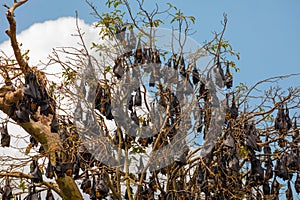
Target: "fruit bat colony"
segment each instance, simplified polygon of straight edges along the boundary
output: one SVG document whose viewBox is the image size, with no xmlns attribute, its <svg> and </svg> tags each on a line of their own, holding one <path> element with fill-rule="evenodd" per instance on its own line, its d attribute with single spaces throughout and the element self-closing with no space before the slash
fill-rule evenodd
<svg viewBox="0 0 300 200">
<path fill-rule="evenodd" d="M 215 85 L 226 92 L 225 122 L 223 127 L 223 131 L 214 147 L 208 154 L 191 167 L 188 161 L 189 148 L 185 150 L 183 154 L 175 158 L 172 164 L 161 169 L 141 171 L 136 175 L 132 174 L 128 178 L 122 175 L 122 179 L 129 179 L 136 184 L 122 193 L 122 199 L 131 199 L 132 192 L 137 191 L 137 200 L 159 199 L 163 200 L 184 199 L 200 199 L 201 194 L 207 199 L 241 199 L 245 197 L 249 199 L 278 199 L 282 189 L 282 182 L 286 182 L 285 193 L 286 199 L 293 199 L 293 193 L 300 193 L 299 131 L 296 117 L 293 122 L 290 116 L 288 106 L 283 103 L 277 104 L 277 113 L 274 125 L 274 134 L 278 135 L 279 139 L 269 138 L 269 134 L 262 135 L 255 123 L 242 116 L 239 110 L 238 98 L 233 90 L 233 76 L 230 70 L 230 62 L 221 62 L 218 56 L 212 69 L 216 77 Z M 25 73 L 25 81 L 22 89 L 24 96 L 15 104 L 11 105 L 10 117 L 19 123 L 27 123 L 31 120 L 38 121 L 40 116 L 51 116 L 50 130 L 54 134 L 58 134 L 66 151 L 56 153 L 56 160 L 47 162 L 46 170 L 42 170 L 37 158 L 33 159 L 30 168 L 30 185 L 25 199 L 30 200 L 41 199 L 41 192 L 37 188 L 43 181 L 43 173 L 47 178 L 52 179 L 59 177 L 69 176 L 76 180 L 81 180 L 80 185 L 82 192 L 89 195 L 92 200 L 111 198 L 114 199 L 111 186 L 117 191 L 117 171 L 96 160 L 86 147 L 80 144 L 80 138 L 72 121 L 57 114 L 55 99 L 47 92 L 44 75 L 35 69 Z M 190 62 L 183 53 L 171 54 L 164 65 L 160 50 L 143 44 L 141 38 L 136 38 L 132 30 L 126 35 L 126 27 L 117 28 L 117 39 L 130 50 L 115 59 L 113 69 L 113 73 L 117 80 L 122 79 L 127 72 L 136 73 L 138 67 L 144 67 L 144 71 L 149 73 L 149 80 L 146 87 L 158 89 L 158 104 L 168 112 L 168 119 L 165 125 L 166 133 L 162 137 L 157 134 L 147 138 L 133 136 L 125 133 L 118 127 L 111 139 L 111 143 L 122 149 L 130 148 L 134 142 L 144 148 L 151 147 L 155 150 L 168 145 L 178 133 L 182 114 L 178 94 L 169 88 L 164 88 L 160 83 L 161 70 L 163 65 L 178 72 L 179 76 L 193 87 L 197 94 L 199 116 L 196 129 L 197 133 L 203 133 L 204 140 L 209 129 L 212 115 L 212 88 L 208 88 L 208 81 L 202 77 L 194 61 Z M 112 88 L 107 85 L 98 83 L 95 98 L 95 109 L 107 120 L 113 120 L 112 107 Z M 140 118 L 137 113 L 137 109 L 143 105 L 145 100 L 145 90 L 140 86 L 136 86 L 128 98 L 127 107 L 131 122 L 138 126 L 148 126 L 149 122 Z M 13 189 L 7 177 L 0 191 L 3 200 L 13 199 Z M 0 129 L 2 147 L 9 147 L 11 139 L 7 127 L 7 123 L 2 123 Z M 160 186 L 158 175 L 170 179 L 165 186 Z M 30 148 L 39 146 L 36 138 L 30 136 Z M 275 156 L 274 140 L 284 151 Z M 46 191 L 46 200 L 55 199 L 50 188 Z M 139 169 L 143 169 L 145 167 L 140 157 Z M 190 173 L 190 180 L 185 180 L 185 173 Z M 45 155 L 45 151 L 41 145 L 39 152 Z M 113 186 L 108 185 L 111 178 Z M 92 167 L 97 167 L 97 171 Z M 291 136 L 290 140 L 286 138 Z M 190 170 L 193 166 L 194 170 Z M 159 195 L 155 194 L 159 191 Z"/>
<path fill-rule="evenodd" d="M 286 199 L 293 199 L 293 193 L 300 193 L 300 165 L 298 144 L 299 140 L 299 133 L 296 117 L 292 123 L 287 105 L 282 104 L 278 106 L 277 115 L 275 119 L 274 128 L 280 138 L 277 142 L 280 147 L 291 150 L 276 157 L 271 155 L 275 148 L 271 148 L 272 143 L 267 136 L 263 145 L 254 121 L 243 120 L 239 119 L 239 106 L 234 92 L 230 92 L 233 85 L 233 77 L 228 63 L 222 63 L 217 59 L 213 70 L 217 77 L 216 85 L 229 91 L 226 95 L 226 102 L 224 132 L 216 146 L 197 165 L 190 182 L 185 182 L 182 177 L 174 178 L 175 184 L 168 185 L 169 188 L 159 188 L 155 177 L 159 174 L 167 176 L 174 166 L 182 170 L 187 164 L 188 148 L 182 155 L 175 158 L 174 163 L 159 170 L 142 171 L 137 174 L 136 181 L 142 180 L 142 185 L 137 187 L 137 199 L 155 199 L 155 193 L 160 190 L 159 199 L 197 199 L 196 193 L 203 193 L 206 199 L 237 199 L 244 194 L 253 196 L 257 199 L 279 199 L 281 185 L 278 180 L 288 182 L 285 191 Z M 116 174 L 114 170 L 108 171 L 104 164 L 97 161 L 87 150 L 84 146 L 79 145 L 79 137 L 74 125 L 69 119 L 56 115 L 55 108 L 55 102 L 46 89 L 44 75 L 37 71 L 31 70 L 25 76 L 25 82 L 22 89 L 25 96 L 19 102 L 11 106 L 11 118 L 20 123 L 26 123 L 32 120 L 37 121 L 39 115 L 52 116 L 50 129 L 53 134 L 59 134 L 61 140 L 66 151 L 56 155 L 56 161 L 53 163 L 49 161 L 43 173 L 37 159 L 32 160 L 30 171 L 32 185 L 28 189 L 28 194 L 25 199 L 41 199 L 41 192 L 36 189 L 36 184 L 43 183 L 43 174 L 51 180 L 57 177 L 70 176 L 75 180 L 82 179 L 80 187 L 83 193 L 89 194 L 91 200 L 104 199 L 112 194 L 107 181 L 109 177 L 113 179 Z M 146 66 L 145 71 L 149 73 L 148 87 L 152 88 L 157 87 L 159 92 L 158 104 L 169 111 L 166 127 L 167 133 L 164 137 L 158 137 L 158 134 L 148 138 L 136 137 L 125 133 L 119 128 L 114 132 L 112 143 L 122 149 L 130 148 L 135 141 L 142 147 L 162 148 L 176 136 L 181 119 L 181 107 L 176 93 L 160 85 L 160 75 L 163 64 L 159 49 L 143 46 L 140 38 L 136 39 L 131 30 L 127 44 L 132 46 L 134 50 L 125 53 L 116 58 L 113 68 L 113 73 L 118 80 L 122 78 L 126 72 L 137 73 L 135 69 L 140 66 Z M 172 54 L 164 65 L 174 70 L 195 89 L 199 103 L 199 115 L 196 132 L 203 133 L 203 139 L 210 128 L 211 112 L 211 94 L 207 85 L 207 80 L 203 79 L 194 62 L 188 63 L 183 54 Z M 98 84 L 95 96 L 95 107 L 106 120 L 113 120 L 111 88 L 106 85 Z M 144 102 L 145 91 L 137 85 L 127 101 L 127 108 L 131 121 L 138 126 L 147 126 L 149 123 L 139 118 L 136 111 Z M 10 147 L 10 136 L 5 122 L 0 126 L 1 136 L 1 147 Z M 2 199 L 11 199 L 14 195 L 8 179 L 1 189 Z M 244 161 L 249 163 L 247 169 L 241 169 L 241 151 L 245 151 L 247 155 Z M 37 147 L 38 143 L 35 138 L 30 136 L 30 147 Z M 47 200 L 55 199 L 50 188 L 45 195 Z M 87 170 L 95 166 L 99 168 L 98 172 Z M 129 199 L 129 194 L 126 190 L 122 198 Z M 40 146 L 39 153 L 44 154 L 45 150 Z M 290 133 L 292 137 L 291 141 L 285 139 Z M 119 40 L 125 40 L 125 35 L 121 35 Z M 139 168 L 144 168 L 141 158 Z M 121 29 L 120 33 L 125 33 L 126 29 Z M 231 195 L 230 190 L 238 192 Z M 147 69 L 151 63 L 152 70 Z M 131 194 L 134 189 L 130 188 Z M 196 189 L 192 185 L 197 185 Z"/>
<path fill-rule="evenodd" d="M 266 136 L 264 146 L 254 122 L 239 118 L 239 107 L 234 92 L 229 92 L 233 85 L 233 79 L 229 63 L 223 63 L 217 58 L 213 73 L 217 74 L 216 85 L 229 91 L 226 95 L 226 112 L 225 129 L 223 137 L 223 142 L 219 142 L 204 160 L 198 164 L 196 172 L 193 178 L 200 187 L 196 189 L 205 194 L 206 199 L 239 199 L 238 196 L 246 195 L 253 196 L 258 199 L 268 198 L 275 199 L 279 198 L 281 186 L 277 179 L 287 181 L 286 194 L 286 199 L 293 199 L 293 191 L 299 194 L 299 173 L 300 167 L 298 146 L 299 134 L 296 119 L 293 124 L 290 118 L 288 106 L 279 105 L 274 127 L 277 132 L 282 139 L 278 140 L 278 145 L 282 148 L 288 148 L 292 150 L 276 158 L 271 153 L 275 150 L 270 147 L 271 143 Z M 145 66 L 144 71 L 150 73 L 148 87 L 158 87 L 160 94 L 158 104 L 165 108 L 169 105 L 170 116 L 166 125 L 168 132 L 165 139 L 155 136 L 147 138 L 140 138 L 136 140 L 142 147 L 147 147 L 157 142 L 159 147 L 166 145 L 176 134 L 180 121 L 181 109 L 176 94 L 167 88 L 161 87 L 159 79 L 162 63 L 159 50 L 142 45 L 141 39 L 137 39 L 135 50 L 120 55 L 115 61 L 113 72 L 117 79 L 121 79 L 125 73 L 131 70 L 134 72 L 136 67 Z M 172 54 L 164 66 L 177 70 L 183 79 L 187 80 L 198 93 L 199 107 L 199 118 L 197 132 L 206 134 L 209 128 L 211 117 L 211 94 L 207 87 L 207 82 L 202 78 L 195 64 L 189 63 L 187 69 L 184 54 Z M 138 187 L 138 199 L 153 199 L 155 190 L 151 185 L 151 178 L 156 173 L 166 175 L 171 166 L 169 166 L 158 171 L 150 172 L 148 185 L 146 180 L 147 172 L 138 175 L 138 181 L 143 177 L 143 186 Z M 109 89 L 99 85 L 97 90 L 102 91 L 96 98 L 96 108 L 108 119 L 112 119 Z M 143 122 L 137 115 L 135 108 L 142 105 L 143 99 L 140 87 L 136 87 L 130 97 L 127 106 L 132 122 L 138 125 Z M 161 189 L 158 199 L 195 199 L 178 179 L 175 189 L 170 185 L 170 190 L 177 192 L 167 192 Z M 119 129 L 114 133 L 113 143 L 124 150 L 126 145 L 130 147 L 132 142 L 137 139 L 132 136 L 128 136 Z M 245 151 L 247 155 L 245 161 L 249 163 L 247 169 L 241 169 L 241 151 Z M 175 159 L 175 163 L 181 167 L 186 165 L 187 152 L 180 158 Z M 292 141 L 288 141 L 283 138 L 291 132 L 292 127 Z M 149 63 L 154 64 L 152 70 L 146 69 Z M 230 190 L 235 191 L 240 189 L 236 188 L 242 188 L 237 194 L 231 194 Z M 291 185 L 293 178 L 296 178 L 293 190 Z M 126 191 L 124 198 L 129 199 Z M 140 165 L 143 169 L 143 164 L 140 160 Z M 192 186 L 185 186 L 191 190 Z M 105 102 L 110 106 L 104 106 Z M 125 32 L 126 28 L 121 30 Z M 128 46 L 131 43 L 127 41 Z"/>
</svg>

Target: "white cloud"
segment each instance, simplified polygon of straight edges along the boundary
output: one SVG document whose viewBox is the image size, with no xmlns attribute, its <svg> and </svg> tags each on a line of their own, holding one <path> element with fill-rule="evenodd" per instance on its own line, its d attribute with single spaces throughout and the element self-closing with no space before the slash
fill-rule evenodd
<svg viewBox="0 0 300 200">
<path fill-rule="evenodd" d="M 51 20 L 40 23 L 34 24 L 27 29 L 18 34 L 17 38 L 19 43 L 22 43 L 22 51 L 30 50 L 29 57 L 30 57 L 29 64 L 32 66 L 38 65 L 40 61 L 46 62 L 49 54 L 51 54 L 53 48 L 62 47 L 81 47 L 78 45 L 79 37 L 71 35 L 77 34 L 76 25 L 76 19 L 72 17 L 63 17 L 55 20 Z M 88 24 L 87 24 L 82 20 L 78 20 L 79 26 L 82 32 L 85 32 L 84 37 L 85 42 L 88 48 L 92 47 L 90 42 L 99 40 L 99 30 Z M 0 44 L 0 49 L 8 55 L 13 55 L 12 49 L 8 40 Z"/>
<path fill-rule="evenodd" d="M 49 55 L 51 55 L 54 49 L 65 47 L 71 47 L 80 49 L 83 47 L 78 44 L 81 43 L 79 36 L 74 36 L 78 34 L 76 23 L 76 18 L 70 17 L 63 17 L 55 20 L 51 20 L 45 21 L 41 23 L 36 23 L 31 26 L 17 35 L 17 39 L 20 44 L 22 44 L 21 47 L 22 52 L 29 50 L 29 62 L 28 60 L 30 66 L 41 66 L 38 68 L 43 68 L 43 71 L 50 73 L 58 73 L 58 76 L 47 76 L 48 80 L 54 81 L 58 84 L 62 81 L 61 76 L 61 66 L 58 64 L 51 65 L 46 67 L 40 63 L 48 63 L 49 59 Z M 83 36 L 84 42 L 91 54 L 95 56 L 95 51 L 91 51 L 92 42 L 96 42 L 96 43 L 100 41 L 99 32 L 99 28 L 95 28 L 93 25 L 87 24 L 82 20 L 80 18 L 78 21 L 78 25 Z M 11 56 L 13 59 L 13 51 L 11 46 L 10 41 L 4 41 L 0 46 L 0 50 L 4 52 L 7 56 Z M 65 62 L 72 56 L 66 54 L 60 53 L 59 56 L 61 61 Z"/>
</svg>

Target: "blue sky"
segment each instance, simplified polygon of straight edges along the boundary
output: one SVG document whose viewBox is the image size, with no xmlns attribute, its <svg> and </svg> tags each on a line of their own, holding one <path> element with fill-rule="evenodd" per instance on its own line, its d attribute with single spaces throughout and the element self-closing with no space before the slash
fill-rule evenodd
<svg viewBox="0 0 300 200">
<path fill-rule="evenodd" d="M 229 21 L 227 30 L 225 36 L 237 51 L 241 52 L 241 60 L 237 63 L 242 72 L 236 77 L 236 82 L 243 82 L 252 83 L 266 77 L 290 73 L 295 73 L 300 71 L 298 60 L 300 41 L 298 38 L 300 34 L 300 25 L 299 21 L 300 17 L 300 1 L 294 0 L 289 1 L 265 0 L 237 1 L 231 0 L 193 1 L 185 1 L 173 0 L 171 2 L 181 8 L 185 13 L 196 17 L 196 23 L 193 28 L 197 31 L 193 37 L 200 43 L 212 37 L 211 31 L 219 31 L 221 27 L 220 23 L 223 13 L 227 13 Z M 64 16 L 75 16 L 75 10 L 78 10 L 80 17 L 88 23 L 95 21 L 95 18 L 88 13 L 92 12 L 84 0 L 72 0 L 72 4 L 67 0 L 56 0 L 52 1 L 38 0 L 29 0 L 22 8 L 17 10 L 16 14 L 18 25 L 18 33 L 35 23 Z M 4 32 L 7 25 L 5 18 L 5 8 L 1 6 L 0 27 L 0 43 L 8 38 Z M 103 7 L 103 1 L 94 1 L 98 8 Z M 4 2 L 10 4 L 12 1 L 5 0 Z M 163 3 L 169 1 L 159 1 Z"/>
<path fill-rule="evenodd" d="M 257 0 L 239 1 L 229 0 L 193 1 L 186 1 L 172 0 L 171 2 L 181 8 L 185 13 L 196 17 L 196 23 L 193 28 L 198 32 L 192 37 L 201 43 L 212 38 L 212 31 L 220 31 L 222 27 L 220 23 L 223 13 L 227 13 L 228 19 L 228 27 L 225 36 L 231 43 L 236 51 L 241 52 L 241 59 L 237 64 L 241 71 L 235 78 L 235 83 L 244 82 L 252 84 L 261 79 L 276 75 L 280 75 L 300 72 L 299 62 L 298 62 L 300 42 L 299 38 L 300 32 L 300 1 L 296 0 L 285 1 L 273 0 Z M 35 23 L 66 16 L 75 16 L 75 10 L 79 11 L 79 17 L 87 23 L 92 23 L 96 19 L 90 15 L 91 10 L 84 0 L 54 0 L 50 1 L 40 0 L 29 0 L 23 7 L 17 10 L 16 15 L 18 26 L 18 32 L 23 31 Z M 8 39 L 4 31 L 8 25 L 5 18 L 5 7 L 0 7 L 0 43 Z M 292 86 L 299 86 L 298 78 L 285 84 Z M 104 7 L 104 1 L 94 1 L 98 8 Z M 9 6 L 13 0 L 5 0 L 0 3 L 2 4 L 7 3 Z M 170 1 L 158 1 L 161 3 Z"/>
</svg>

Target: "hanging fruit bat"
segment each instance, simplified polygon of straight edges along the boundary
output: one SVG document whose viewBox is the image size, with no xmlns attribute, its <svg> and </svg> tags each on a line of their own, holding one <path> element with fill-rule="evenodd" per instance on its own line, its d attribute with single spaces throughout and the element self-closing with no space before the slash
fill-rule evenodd
<svg viewBox="0 0 300 200">
<path fill-rule="evenodd" d="M 259 151 L 259 149 L 256 140 L 257 142 L 257 136 L 255 135 L 254 128 L 250 128 L 253 127 L 254 127 L 254 125 L 250 125 L 250 127 L 248 131 L 246 131 L 245 137 L 246 135 L 245 144 L 246 146 L 249 150 L 254 151 Z"/>
<path fill-rule="evenodd" d="M 97 197 L 96 194 L 97 196 L 96 191 L 96 184 L 95 175 L 92 175 L 92 185 L 91 189 L 90 198 L 92 200 L 97 200 Z"/>
<path fill-rule="evenodd" d="M 286 200 L 293 200 L 293 195 L 290 183 L 290 181 L 288 181 L 288 184 L 286 192 Z"/>
<path fill-rule="evenodd" d="M 178 61 L 180 73 L 183 77 L 187 77 L 186 69 L 185 65 L 185 61 L 183 55 L 180 55 Z"/>
<path fill-rule="evenodd" d="M 62 164 L 61 163 L 61 159 L 58 160 L 60 161 L 57 161 L 55 166 L 54 167 L 55 174 L 59 177 L 64 177 L 64 174 L 66 170 L 64 165 Z"/>
<path fill-rule="evenodd" d="M 289 110 L 287 106 L 286 104 L 285 118 L 286 126 L 285 124 L 286 132 L 291 129 L 293 125 L 291 120 L 289 116 Z"/>
<path fill-rule="evenodd" d="M 162 106 L 163 108 L 167 108 L 168 96 L 169 95 L 167 91 L 164 91 L 164 90 L 160 84 L 159 89 L 160 89 L 159 96 L 160 97 L 158 101 L 158 104 Z"/>
<path fill-rule="evenodd" d="M 173 92 L 171 96 L 170 111 L 170 115 L 173 116 L 179 116 L 180 114 L 180 105 L 179 101 L 177 97 Z"/>
<path fill-rule="evenodd" d="M 129 49 L 131 50 L 135 48 L 136 46 L 136 38 L 135 34 L 133 30 L 133 28 L 130 29 L 130 35 L 129 40 L 128 44 L 129 42 Z"/>
<path fill-rule="evenodd" d="M 104 175 L 99 175 L 97 180 L 97 184 L 96 191 L 98 191 L 100 193 L 100 197 L 104 197 L 108 195 L 109 191 L 109 187 L 107 183 L 104 178 Z"/>
<path fill-rule="evenodd" d="M 80 187 L 84 193 L 89 194 L 91 193 L 91 180 L 89 178 L 87 170 L 85 176 L 85 177 L 82 182 Z"/>
<path fill-rule="evenodd" d="M 64 163 L 63 165 L 64 171 L 66 175 L 72 177 L 73 171 L 73 163 Z"/>
<path fill-rule="evenodd" d="M 226 71 L 225 76 L 225 87 L 226 85 L 227 89 L 230 89 L 232 87 L 233 83 L 233 78 L 231 72 L 230 74 L 229 63 L 227 63 Z"/>
<path fill-rule="evenodd" d="M 284 139 L 280 138 L 279 137 L 278 144 L 281 148 L 284 148 L 285 147 L 285 143 L 286 143 Z"/>
<path fill-rule="evenodd" d="M 296 153 L 292 151 L 293 152 L 290 152 L 287 156 L 287 164 L 286 164 L 290 170 L 297 170 L 298 168 L 298 163 L 299 163 L 297 154 Z"/>
<path fill-rule="evenodd" d="M 153 191 L 157 191 L 158 187 L 158 185 L 154 177 L 152 175 L 149 179 L 149 188 Z"/>
<path fill-rule="evenodd" d="M 101 110 L 101 108 L 102 100 L 104 96 L 104 92 L 105 92 L 104 88 L 99 85 L 101 84 L 98 84 L 96 89 L 95 96 L 95 109 L 99 110 L 100 112 Z M 80 109 L 82 112 L 82 109 L 80 105 Z"/>
<path fill-rule="evenodd" d="M 201 107 L 199 103 L 199 123 L 198 121 L 199 125 L 198 123 L 197 131 L 198 133 L 202 132 L 203 126 L 204 126 L 203 122 L 204 118 L 204 111 L 202 107 Z"/>
<path fill-rule="evenodd" d="M 46 200 L 55 200 L 53 195 L 51 189 L 48 189 L 47 192 L 46 196 Z"/>
<path fill-rule="evenodd" d="M 195 65 L 192 72 L 192 81 L 194 85 L 197 85 L 200 81 L 200 76 L 198 71 L 196 65 Z"/>
<path fill-rule="evenodd" d="M 59 126 L 58 125 L 57 119 L 55 115 L 53 115 L 50 127 L 50 131 L 53 133 L 58 133 Z"/>
<path fill-rule="evenodd" d="M 275 121 L 274 128 L 277 130 L 281 133 L 283 132 L 285 124 L 285 116 L 284 112 L 283 105 L 280 105 L 278 108 L 277 117 L 276 115 Z"/>
<path fill-rule="evenodd" d="M 105 102 L 104 105 L 105 111 L 105 115 L 108 120 L 110 120 L 114 119 L 114 118 L 111 111 L 112 111 L 111 104 L 110 102 Z"/>
<path fill-rule="evenodd" d="M 236 106 L 234 94 L 233 95 L 232 100 L 232 104 L 230 110 L 231 114 L 231 118 L 233 119 L 237 119 L 238 115 L 238 107 Z"/>
<path fill-rule="evenodd" d="M 187 157 L 189 152 L 189 148 L 185 146 L 184 146 L 181 153 L 178 154 L 178 153 L 175 155 L 174 160 L 177 165 L 182 166 L 187 164 Z"/>
<path fill-rule="evenodd" d="M 138 40 L 137 47 L 135 51 L 134 58 L 134 63 L 139 63 L 137 64 L 143 63 L 143 53 L 141 43 L 141 39 L 139 38 Z"/>
<path fill-rule="evenodd" d="M 271 194 L 277 197 L 278 197 L 280 189 L 280 186 L 277 180 L 276 181 L 276 177 L 275 177 L 272 183 L 271 192 Z"/>
<path fill-rule="evenodd" d="M 299 142 L 299 138 L 300 140 L 299 135 L 299 130 L 298 130 L 296 118 L 295 117 L 293 128 L 293 135 L 292 133 L 293 142 L 295 143 Z"/>
<path fill-rule="evenodd" d="M 115 131 L 115 134 L 113 139 L 114 145 L 115 145 L 123 149 L 124 149 L 125 145 L 123 135 L 120 129 L 119 129 Z M 119 133 L 120 135 L 122 137 L 119 137 Z M 121 146 L 118 145 L 122 144 L 121 145 Z"/>
<path fill-rule="evenodd" d="M 126 134 L 125 137 L 125 142 L 124 144 L 123 142 L 122 148 L 125 149 L 125 144 L 126 142 L 126 144 L 129 150 L 129 147 L 130 149 L 132 145 L 132 141 L 135 141 L 135 137 L 131 135 Z"/>
<path fill-rule="evenodd" d="M 234 146 L 235 142 L 235 140 L 233 135 L 232 134 L 230 130 L 226 138 L 223 142 L 223 145 L 228 146 L 226 147 L 234 148 L 235 144 Z"/>
<path fill-rule="evenodd" d="M 128 102 L 128 111 L 129 109 L 132 113 L 133 110 L 133 107 L 134 95 L 131 95 L 131 96 Z"/>
<path fill-rule="evenodd" d="M 182 153 L 179 154 L 181 155 L 176 154 L 174 158 L 175 163 L 180 166 L 182 166 L 186 164 L 186 154 Z"/>
<path fill-rule="evenodd" d="M 147 146 L 153 142 L 153 137 L 143 138 L 140 137 L 138 140 L 138 143 L 143 147 L 149 147 Z"/>
<path fill-rule="evenodd" d="M 152 62 L 151 53 L 152 53 L 150 48 L 144 48 L 143 51 L 143 57 L 142 64 L 148 64 Z M 144 66 L 144 69 L 146 72 L 150 72 L 151 69 L 147 66 Z"/>
<path fill-rule="evenodd" d="M 19 121 L 21 123 L 25 123 L 30 121 L 29 116 L 30 112 L 28 108 L 27 108 L 25 103 L 24 100 L 21 100 L 17 106 L 16 115 L 17 121 Z"/>
<path fill-rule="evenodd" d="M 44 154 L 45 152 L 45 150 L 43 146 L 41 145 L 38 152 L 41 154 Z"/>
<path fill-rule="evenodd" d="M 296 193 L 298 193 L 299 195 L 300 191 L 300 175 L 298 172 L 297 176 L 294 186 Z"/>
<path fill-rule="evenodd" d="M 178 65 L 177 54 L 173 54 L 172 57 L 172 62 L 174 70 L 177 71 L 178 69 Z"/>
<path fill-rule="evenodd" d="M 266 195 L 270 195 L 270 191 L 271 191 L 268 181 L 265 181 L 263 184 L 263 194 Z"/>
<path fill-rule="evenodd" d="M 146 188 L 148 189 L 143 189 L 142 194 L 142 199 L 144 200 L 148 199 L 146 200 L 154 200 L 154 191 L 151 190 L 151 188 Z"/>
<path fill-rule="evenodd" d="M 38 146 L 38 142 L 36 141 L 34 137 L 30 136 L 30 143 L 32 146 L 33 147 L 37 147 Z"/>
<path fill-rule="evenodd" d="M 238 173 L 239 169 L 239 160 L 237 156 L 236 157 L 236 153 L 234 153 L 231 157 L 228 163 L 228 166 L 231 172 L 231 174 L 235 174 Z"/>
<path fill-rule="evenodd" d="M 116 37 L 121 43 L 122 44 L 124 45 L 124 42 L 126 42 L 125 39 L 125 35 L 127 27 L 125 26 L 121 28 L 122 27 L 117 26 L 115 27 L 116 31 Z"/>
<path fill-rule="evenodd" d="M 28 196 L 26 196 L 24 200 L 41 200 L 40 194 L 36 192 L 35 187 L 34 185 L 29 188 L 29 192 Z"/>
<path fill-rule="evenodd" d="M 170 57 L 165 65 L 170 68 L 172 67 L 172 57 Z"/>
<path fill-rule="evenodd" d="M 2 200 L 9 200 L 13 198 L 12 189 L 9 182 L 9 178 L 7 176 L 5 186 L 4 185 L 3 189 L 0 189 L 0 193 L 2 193 Z"/>
<path fill-rule="evenodd" d="M 266 163 L 265 166 L 266 167 L 265 178 L 267 180 L 271 179 L 273 176 L 273 171 L 272 167 L 273 165 L 271 161 L 270 163 Z"/>
<path fill-rule="evenodd" d="M 4 147 L 9 147 L 10 145 L 10 140 L 11 138 L 9 134 L 8 133 L 7 126 L 6 122 L 5 125 L 3 122 L 2 127 L 0 127 L 1 137 L 1 146 Z"/>
<path fill-rule="evenodd" d="M 31 179 L 33 183 L 41 183 L 43 182 L 42 173 L 40 169 L 39 168 L 37 160 L 33 160 L 32 167 L 31 172 L 30 170 Z"/>
<path fill-rule="evenodd" d="M 263 183 L 264 179 L 264 171 L 259 160 L 254 156 L 252 156 L 251 161 L 251 175 L 252 175 L 255 182 L 256 183 L 259 185 Z"/>
<path fill-rule="evenodd" d="M 131 112 L 131 115 L 130 116 L 132 121 L 137 125 L 139 125 L 139 118 L 137 116 L 136 111 Z"/>
<path fill-rule="evenodd" d="M 229 95 L 230 94 L 226 93 L 226 98 L 225 113 L 225 122 L 223 123 L 227 124 L 231 118 L 231 109 L 229 105 Z"/>
<path fill-rule="evenodd" d="M 156 64 L 161 64 L 161 61 L 159 51 L 156 49 L 155 48 L 153 52 L 152 56 L 153 54 L 152 58 L 152 62 Z"/>
<path fill-rule="evenodd" d="M 48 164 L 46 170 L 46 174 L 45 174 L 47 178 L 52 179 L 54 176 L 54 172 L 53 167 L 50 162 L 50 161 L 49 159 Z"/>
<path fill-rule="evenodd" d="M 129 195 L 127 190 L 126 188 L 124 199 L 129 200 Z M 129 189 L 131 194 L 133 194 L 133 191 L 131 186 Z"/>
<path fill-rule="evenodd" d="M 149 87 L 154 87 L 155 85 L 155 78 L 153 72 L 150 73 L 149 83 Z"/>
<path fill-rule="evenodd" d="M 288 172 L 286 165 L 286 158 L 285 156 L 281 159 L 283 160 L 277 159 L 275 167 L 275 175 L 283 179 L 283 180 L 287 180 L 289 179 Z"/>
<path fill-rule="evenodd" d="M 171 124 L 167 124 L 166 128 L 167 134 L 168 138 L 169 136 L 169 138 L 171 142 L 177 133 L 176 124 L 172 123 Z"/>
<path fill-rule="evenodd" d="M 32 98 L 36 101 L 41 101 L 42 99 L 42 94 L 41 87 L 38 83 L 38 81 L 35 74 L 31 71 L 30 72 L 26 74 L 25 79 L 25 84 L 22 89 L 26 97 L 27 96 Z"/>
<path fill-rule="evenodd" d="M 142 99 L 140 87 L 139 86 L 136 90 L 136 92 L 134 100 L 134 106 L 141 106 L 142 104 Z"/>
<path fill-rule="evenodd" d="M 72 170 L 74 177 L 73 175 L 73 179 L 75 179 L 75 180 L 79 178 L 80 164 L 80 160 L 78 155 L 76 153 L 75 158 L 75 160 L 73 166 L 73 170 Z"/>
<path fill-rule="evenodd" d="M 96 91 L 95 100 L 95 109 L 99 110 L 101 114 L 102 114 L 107 118 L 105 119 L 112 120 L 113 118 L 113 116 L 111 112 L 111 103 L 110 92 L 108 88 L 105 89 L 98 84 Z"/>
<path fill-rule="evenodd" d="M 50 114 L 54 115 L 55 114 L 53 106 L 54 105 L 53 101 L 49 100 L 51 99 L 46 99 L 41 101 L 40 100 L 39 106 L 40 104 L 40 114 L 43 115 L 48 116 Z"/>
<path fill-rule="evenodd" d="M 268 143 L 264 146 L 264 154 L 266 155 L 270 155 L 272 153 L 271 150 L 271 149 Z"/>
<path fill-rule="evenodd" d="M 221 66 L 221 64 L 219 60 L 219 57 L 218 60 L 216 64 L 216 67 L 214 69 L 215 75 L 216 85 L 221 88 L 224 86 L 224 82 L 225 78 L 224 76 L 224 72 Z"/>
<path fill-rule="evenodd" d="M 147 137 L 146 142 L 147 147 L 148 145 L 152 144 L 152 143 L 154 139 L 153 137 Z"/>
<path fill-rule="evenodd" d="M 205 174 L 200 163 L 199 162 L 197 173 L 198 173 L 197 177 L 197 181 L 200 185 L 201 184 L 204 182 L 205 178 Z"/>
<path fill-rule="evenodd" d="M 113 118 L 111 111 L 111 103 L 110 92 L 108 88 L 105 90 L 104 97 L 102 100 L 103 110 L 102 108 L 102 113 L 108 120 L 112 120 Z"/>
<path fill-rule="evenodd" d="M 206 89 L 205 84 L 201 79 L 200 81 L 199 94 L 199 98 L 203 98 L 204 100 L 208 98 L 208 89 Z"/>
<path fill-rule="evenodd" d="M 206 139 L 206 133 L 208 132 L 210 125 L 212 114 L 211 104 L 209 102 L 205 102 L 204 105 L 204 124 L 205 126 L 203 135 L 203 139 Z"/>
<path fill-rule="evenodd" d="M 113 67 L 113 71 L 114 75 L 118 78 L 116 79 L 121 79 L 124 74 L 125 70 L 122 64 L 122 59 L 125 59 L 123 58 L 117 58 Z"/>
</svg>

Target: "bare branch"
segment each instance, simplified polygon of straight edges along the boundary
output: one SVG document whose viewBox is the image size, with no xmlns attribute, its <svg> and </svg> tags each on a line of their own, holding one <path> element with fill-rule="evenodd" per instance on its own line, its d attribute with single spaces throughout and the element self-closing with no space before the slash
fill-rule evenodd
<svg viewBox="0 0 300 200">
<path fill-rule="evenodd" d="M 14 1 L 14 4 L 10 7 L 6 13 L 6 16 L 9 23 L 10 27 L 7 31 L 6 29 L 6 33 L 9 37 L 10 38 L 12 47 L 17 61 L 21 68 L 23 72 L 27 72 L 29 69 L 28 63 L 25 61 L 22 55 L 21 50 L 18 43 L 16 35 L 16 22 L 14 18 L 14 13 L 15 9 L 27 2 L 29 0 L 21 0 L 20 2 Z"/>
</svg>

